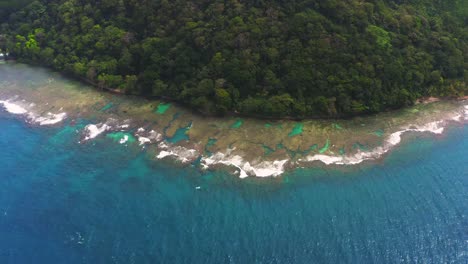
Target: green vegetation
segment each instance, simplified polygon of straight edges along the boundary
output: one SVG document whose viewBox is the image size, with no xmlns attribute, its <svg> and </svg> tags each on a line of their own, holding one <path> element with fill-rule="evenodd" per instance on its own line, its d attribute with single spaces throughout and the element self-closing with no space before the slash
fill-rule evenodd
<svg viewBox="0 0 468 264">
<path fill-rule="evenodd" d="M 32 2 L 32 0 L 0 0 L 0 20 L 4 20 L 4 19 L 8 18 L 9 14 L 19 10 L 19 9 L 23 8 Z"/>
<path fill-rule="evenodd" d="M 248 115 L 278 117 L 328 117 L 347 116 L 376 112 L 409 105 L 422 96 L 461 96 L 467 94 L 466 82 L 468 78 L 468 8 L 464 0 L 444 1 L 420 0 L 401 1 L 393 0 L 350 0 L 246 1 L 128 0 L 62 0 L 10 1 L 0 0 L 0 50 L 7 50 L 19 60 L 48 66 L 89 81 L 101 88 L 117 89 L 128 94 L 169 98 L 186 104 L 203 112 L 220 114 L 235 112 Z"/>
</svg>

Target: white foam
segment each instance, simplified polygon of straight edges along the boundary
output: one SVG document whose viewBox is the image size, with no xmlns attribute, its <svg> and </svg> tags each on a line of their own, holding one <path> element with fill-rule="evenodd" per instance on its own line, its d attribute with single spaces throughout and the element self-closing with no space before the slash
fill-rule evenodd
<svg viewBox="0 0 468 264">
<path fill-rule="evenodd" d="M 328 165 L 334 164 L 339 165 L 355 165 L 367 160 L 375 159 L 380 157 L 389 150 L 383 147 L 376 147 L 373 151 L 367 152 L 359 151 L 353 155 L 343 156 L 333 156 L 329 155 L 317 154 L 312 156 L 308 156 L 306 159 L 300 160 L 303 161 L 311 162 L 316 161 L 320 161 L 325 164 Z"/>
<path fill-rule="evenodd" d="M 285 164 L 289 161 L 287 160 L 269 161 L 253 162 L 252 163 L 246 161 L 239 155 L 231 155 L 233 148 L 224 153 L 219 152 L 209 157 L 202 157 L 201 163 L 204 168 L 209 168 L 209 167 L 217 164 L 221 164 L 229 166 L 233 166 L 239 169 L 239 178 L 245 178 L 250 175 L 258 177 L 268 177 L 281 175 L 284 171 Z"/>
<path fill-rule="evenodd" d="M 462 115 L 460 114 L 458 114 L 454 116 L 450 119 L 454 121 L 459 121 L 463 120 Z"/>
<path fill-rule="evenodd" d="M 465 105 L 464 108 L 464 119 L 467 120 L 468 120 L 468 105 Z"/>
<path fill-rule="evenodd" d="M 388 145 L 394 146 L 400 143 L 401 141 L 401 135 L 404 133 L 413 131 L 414 132 L 428 132 L 436 134 L 440 134 L 443 133 L 444 129 L 443 124 L 444 126 L 444 121 L 434 121 L 436 122 L 431 122 L 426 124 L 422 126 L 412 126 L 393 133 L 386 140 L 386 142 L 390 144 Z"/>
<path fill-rule="evenodd" d="M 257 177 L 266 177 L 277 176 L 281 175 L 284 171 L 285 164 L 288 162 L 288 158 L 284 160 L 266 161 L 262 162 L 253 166 L 250 166 L 250 170 L 246 170 L 252 174 Z"/>
<path fill-rule="evenodd" d="M 148 135 L 148 138 L 152 140 L 153 141 L 154 141 L 158 142 L 162 140 L 163 138 L 162 134 L 159 133 L 153 130 L 151 130 Z"/>
<path fill-rule="evenodd" d="M 51 125 L 56 124 L 62 121 L 66 118 L 67 114 L 63 112 L 63 113 L 54 114 L 49 112 L 43 116 L 39 116 L 36 114 L 27 110 L 17 102 L 5 101 L 0 101 L 0 105 L 3 105 L 6 111 L 12 114 L 21 115 L 27 115 L 28 121 L 32 123 L 36 123 L 40 125 Z M 35 104 L 33 103 L 29 103 L 29 108 L 35 107 Z M 22 105 L 28 104 L 28 103 L 22 100 Z"/>
<path fill-rule="evenodd" d="M 138 142 L 139 140 L 140 145 L 149 144 L 149 143 L 158 142 L 162 140 L 163 138 L 163 136 L 155 131 L 153 130 L 147 133 L 143 133 L 146 131 L 145 130 L 144 128 L 139 128 L 135 134 L 136 137 L 138 137 Z"/>
<path fill-rule="evenodd" d="M 429 132 L 435 134 L 439 134 L 443 133 L 444 129 L 443 125 L 446 123 L 443 121 L 434 121 L 426 124 L 422 126 L 411 126 L 395 132 L 391 134 L 386 138 L 383 146 L 377 147 L 371 151 L 359 151 L 351 155 L 343 156 L 335 156 L 319 154 L 309 156 L 304 159 L 300 160 L 301 161 L 313 162 L 314 161 L 320 161 L 327 165 L 335 164 L 338 165 L 353 165 L 358 164 L 364 161 L 369 160 L 380 158 L 384 154 L 388 152 L 391 148 L 397 145 L 401 142 L 401 137 L 404 133 L 409 132 Z"/>
<path fill-rule="evenodd" d="M 176 146 L 166 150 L 162 150 L 155 158 L 162 159 L 170 156 L 175 158 L 181 162 L 184 163 L 192 162 L 192 161 L 196 160 L 199 155 L 197 151 L 193 149 L 189 149 L 181 146 Z"/>
<path fill-rule="evenodd" d="M 85 127 L 85 129 L 87 132 L 87 133 L 84 139 L 86 141 L 92 139 L 96 137 L 100 134 L 110 129 L 110 128 L 111 127 L 106 124 L 100 124 L 94 125 L 96 124 L 90 124 Z"/>
<path fill-rule="evenodd" d="M 321 154 L 317 154 L 306 158 L 306 160 L 310 162 L 315 161 L 321 161 L 327 165 L 334 164 L 344 161 L 342 157 L 334 156 L 330 156 Z"/>
<path fill-rule="evenodd" d="M 445 121 L 436 121 L 427 124 L 423 126 L 416 127 L 415 129 L 408 129 L 407 131 L 426 132 L 428 132 L 436 134 L 442 134 L 445 129 L 444 126 Z"/>
<path fill-rule="evenodd" d="M 173 155 L 170 153 L 172 152 L 164 151 L 164 150 L 160 152 L 156 157 L 159 159 L 165 158 L 165 157 Z"/>
<path fill-rule="evenodd" d="M 128 135 L 124 135 L 123 138 L 120 139 L 119 143 L 122 144 L 126 143 L 127 142 L 129 138 Z"/>
<path fill-rule="evenodd" d="M 398 131 L 391 134 L 385 141 L 391 145 L 396 145 L 400 143 L 401 139 L 401 134 L 406 131 L 405 130 L 401 131 Z"/>
<path fill-rule="evenodd" d="M 139 145 L 143 145 L 149 143 L 151 143 L 151 139 L 144 137 L 138 137 Z"/>
<path fill-rule="evenodd" d="M 28 111 L 19 105 L 8 101 L 0 101 L 0 104 L 4 107 L 6 111 L 12 114 L 18 114 L 16 115 L 26 114 Z"/>
<path fill-rule="evenodd" d="M 37 123 L 41 125 L 51 125 L 56 124 L 62 121 L 66 118 L 67 114 L 65 112 L 57 114 L 55 114 L 48 112 L 45 116 L 37 117 L 35 119 L 34 115 L 30 114 L 30 116 L 32 120 L 32 122 Z"/>
</svg>

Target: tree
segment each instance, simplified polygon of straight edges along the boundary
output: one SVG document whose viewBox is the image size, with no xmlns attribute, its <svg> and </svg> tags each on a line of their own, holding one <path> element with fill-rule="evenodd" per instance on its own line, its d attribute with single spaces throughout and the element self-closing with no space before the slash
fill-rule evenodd
<svg viewBox="0 0 468 264">
<path fill-rule="evenodd" d="M 249 114 L 279 117 L 289 115 L 298 117 L 315 116 L 335 117 L 370 113 L 411 104 L 418 97 L 432 95 L 460 96 L 466 94 L 466 89 L 462 88 L 467 79 L 468 43 L 467 9 L 462 1 L 396 1 L 392 0 L 370 1 L 309 0 L 295 1 L 189 1 L 57 0 L 22 0 L 14 1 L 0 0 L 0 49 L 7 50 L 20 61 L 41 64 L 90 80 L 98 85 L 120 89 L 128 93 L 146 96 L 165 96 L 210 113 L 234 111 Z"/>
</svg>

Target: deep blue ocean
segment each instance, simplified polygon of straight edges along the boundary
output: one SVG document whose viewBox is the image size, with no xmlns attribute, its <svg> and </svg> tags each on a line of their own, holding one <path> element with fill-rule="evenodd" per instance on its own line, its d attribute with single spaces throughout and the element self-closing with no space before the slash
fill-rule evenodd
<svg viewBox="0 0 468 264">
<path fill-rule="evenodd" d="M 250 178 L 242 180 L 222 171 L 202 172 L 195 168 L 178 168 L 166 163 L 156 161 L 145 153 L 103 138 L 87 144 L 78 144 L 79 135 L 75 133 L 75 128 L 65 125 L 53 128 L 33 127 L 0 111 L 0 263 L 272 263 L 468 263 L 468 125 L 453 126 L 440 136 L 425 135 L 413 136 L 379 162 L 346 168 L 321 167 L 310 169 L 300 169 L 278 178 L 258 179 Z"/>
</svg>

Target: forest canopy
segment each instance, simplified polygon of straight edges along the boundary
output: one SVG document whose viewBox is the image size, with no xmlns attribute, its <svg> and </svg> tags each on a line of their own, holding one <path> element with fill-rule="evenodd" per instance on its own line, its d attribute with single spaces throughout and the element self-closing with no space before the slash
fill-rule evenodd
<svg viewBox="0 0 468 264">
<path fill-rule="evenodd" d="M 186 104 L 205 113 L 223 114 L 229 112 L 272 117 L 327 117 L 348 116 L 381 111 L 410 105 L 423 96 L 457 97 L 467 95 L 468 65 L 468 5 L 462 0 L 443 1 L 423 0 L 300 0 L 293 1 L 235 0 L 64 0 L 10 1 L 0 0 L 0 48 L 22 61 L 44 65 L 89 81 L 100 87 L 116 89 L 128 94 L 169 98 Z"/>
</svg>

